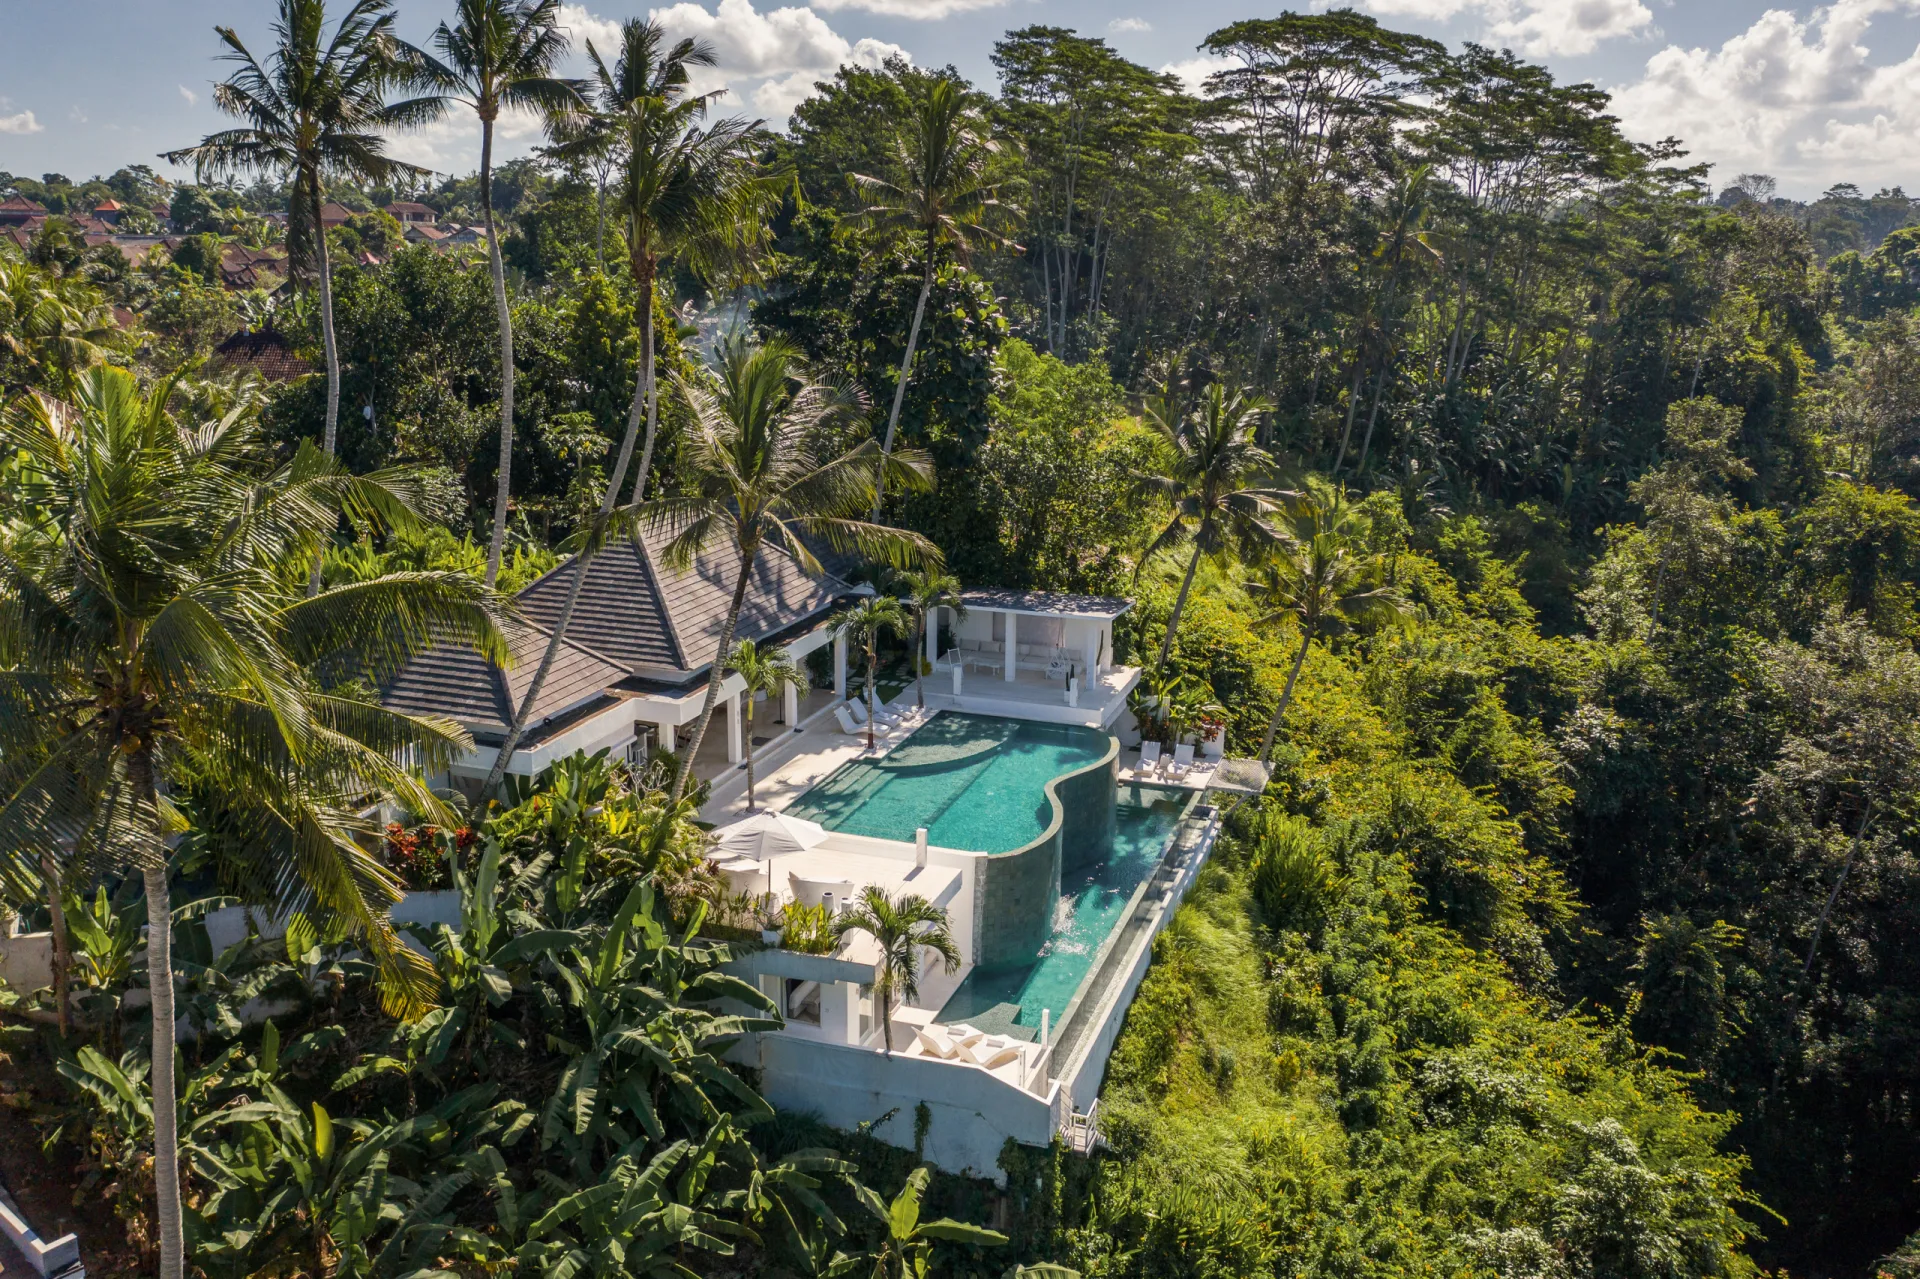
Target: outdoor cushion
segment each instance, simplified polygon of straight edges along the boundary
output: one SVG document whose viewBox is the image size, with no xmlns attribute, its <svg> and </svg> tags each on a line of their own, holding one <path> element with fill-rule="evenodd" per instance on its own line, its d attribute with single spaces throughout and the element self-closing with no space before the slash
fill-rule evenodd
<svg viewBox="0 0 1920 1279">
<path fill-rule="evenodd" d="M 804 878 L 789 871 L 789 885 L 795 900 L 805 907 L 810 908 L 823 904 L 825 894 L 832 893 L 836 904 L 843 904 L 852 898 L 855 886 L 851 880 L 821 880 Z"/>
</svg>

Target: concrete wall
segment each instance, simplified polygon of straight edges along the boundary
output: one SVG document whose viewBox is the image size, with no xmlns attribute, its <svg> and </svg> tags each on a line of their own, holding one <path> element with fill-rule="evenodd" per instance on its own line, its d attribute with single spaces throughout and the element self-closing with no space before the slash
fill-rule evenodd
<svg viewBox="0 0 1920 1279">
<path fill-rule="evenodd" d="M 892 1118 L 874 1128 L 874 1134 L 893 1145 L 912 1148 L 916 1106 L 925 1100 L 932 1117 L 922 1155 L 943 1170 L 1005 1180 L 996 1163 L 1007 1138 L 1032 1146 L 1046 1146 L 1067 1119 L 1066 1093 L 1056 1082 L 1044 1098 L 1022 1090 L 977 1067 L 775 1034 L 759 1036 L 757 1051 L 763 1096 L 778 1109 L 813 1114 L 830 1125 L 847 1131 L 894 1111 Z"/>
<path fill-rule="evenodd" d="M 1030 965 L 1051 931 L 1063 869 L 1081 866 L 1105 852 L 1114 827 L 1119 743 L 1109 735 L 1102 759 L 1047 783 L 1045 789 L 1053 811 L 1049 829 L 1025 848 L 982 858 L 974 902 L 978 933 L 977 964 L 986 969 Z"/>
</svg>

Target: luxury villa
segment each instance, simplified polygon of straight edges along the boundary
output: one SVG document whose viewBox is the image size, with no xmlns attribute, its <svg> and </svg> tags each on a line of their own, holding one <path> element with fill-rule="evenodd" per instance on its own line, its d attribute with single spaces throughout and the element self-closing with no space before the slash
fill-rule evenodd
<svg viewBox="0 0 1920 1279">
<path fill-rule="evenodd" d="M 927 963 L 916 996 L 888 1010 L 875 1009 L 876 942 L 856 931 L 826 954 L 786 948 L 775 930 L 731 966 L 781 1006 L 785 1028 L 749 1037 L 734 1050 L 776 1106 L 813 1112 L 840 1128 L 872 1123 L 882 1138 L 911 1145 L 919 1107 L 925 1106 L 924 1156 L 946 1169 L 991 1177 L 1007 1140 L 1041 1147 L 1060 1136 L 1081 1149 L 1095 1140 L 1094 1102 L 1118 1028 L 1147 965 L 1150 944 L 1210 852 L 1219 821 L 1206 792 L 1234 788 L 1221 761 L 1186 745 L 1163 762 L 1122 742 L 1139 736 L 1125 707 L 1140 670 L 1114 664 L 1113 629 L 1130 600 L 1039 592 L 972 590 L 928 628 L 921 681 L 879 708 L 872 747 L 834 612 L 869 588 L 805 574 L 788 558 L 767 554 L 749 588 L 737 635 L 812 661 L 822 676 L 749 714 L 738 676 L 726 675 L 714 727 L 689 767 L 711 787 L 701 818 L 714 826 L 713 864 L 738 899 L 838 912 L 869 886 L 919 895 L 945 910 L 962 962 L 954 973 Z M 608 750 L 637 761 L 654 751 L 685 752 L 701 709 L 731 589 L 731 564 L 716 556 L 679 573 L 666 566 L 661 536 L 649 534 L 606 550 L 592 561 L 568 635 L 509 767 L 528 777 L 573 752 Z M 569 561 L 520 592 L 521 626 L 508 637 L 516 662 L 504 671 L 470 650 L 443 646 L 412 662 L 383 691 L 390 706 L 455 717 L 474 734 L 478 750 L 438 781 L 472 792 L 490 765 L 580 566 Z M 753 755 L 757 807 L 747 808 L 745 762 Z"/>
</svg>

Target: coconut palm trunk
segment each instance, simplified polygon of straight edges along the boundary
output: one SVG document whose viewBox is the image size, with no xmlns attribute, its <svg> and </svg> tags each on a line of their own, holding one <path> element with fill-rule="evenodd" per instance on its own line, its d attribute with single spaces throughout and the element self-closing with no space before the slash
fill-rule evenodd
<svg viewBox="0 0 1920 1279">
<path fill-rule="evenodd" d="M 491 157 L 495 120 L 483 116 L 479 187 L 483 223 L 488 242 L 489 262 L 497 319 L 501 376 L 500 431 L 497 482 L 485 581 L 490 587 L 496 583 L 503 555 L 511 486 L 511 468 L 514 433 L 514 402 L 515 368 L 511 311 L 504 278 L 504 266 L 491 196 Z"/>
<path fill-rule="evenodd" d="M 882 464 L 876 486 L 876 496 L 871 518 L 874 523 L 879 523 L 885 496 L 885 462 L 891 455 L 926 308 L 934 281 L 934 243 L 929 235 L 925 271 L 897 381 L 882 447 Z"/>
<path fill-rule="evenodd" d="M 70 946 L 64 913 L 62 877 L 54 860 L 50 856 L 42 861 L 43 882 L 46 889 L 49 913 L 49 926 L 53 949 L 54 987 L 59 1033 L 64 1041 L 70 1030 Z"/>
<path fill-rule="evenodd" d="M 337 428 L 341 375 L 334 320 L 330 259 L 322 217 L 321 188 L 317 172 L 311 172 L 308 178 L 313 233 L 318 272 L 322 334 L 327 377 L 323 441 L 323 448 L 329 459 L 337 455 Z M 317 595 L 321 587 L 323 552 L 317 552 L 310 572 L 307 593 L 309 597 Z"/>
<path fill-rule="evenodd" d="M 1310 647 L 1312 636 L 1311 630 L 1305 630 L 1303 634 L 1280 700 L 1263 736 L 1260 759 L 1263 764 L 1269 762 L 1279 726 L 1288 708 Z"/>
<path fill-rule="evenodd" d="M 632 437 L 643 401 L 645 416 L 645 436 L 632 501 L 636 505 L 643 500 L 657 434 L 658 406 L 654 314 L 654 287 L 657 264 L 651 254 L 636 251 L 634 255 L 634 275 L 640 286 L 642 312 L 641 323 L 642 345 L 640 379 L 636 389 L 636 401 L 629 420 L 628 435 Z"/>
<path fill-rule="evenodd" d="M 754 767 L 753 730 L 755 697 L 750 692 L 744 697 L 743 712 L 743 723 L 745 766 L 747 774 L 747 787 L 748 809 L 750 813 L 756 808 L 755 787 L 756 780 Z"/>
<path fill-rule="evenodd" d="M 1207 530 L 1205 525 L 1194 537 L 1195 545 L 1170 617 L 1155 669 L 1163 669 L 1168 660 L 1181 618 L 1188 600 L 1199 562 L 1203 552 L 1203 539 Z"/>
<path fill-rule="evenodd" d="M 672 793 L 672 801 L 677 803 L 683 793 L 718 702 L 720 688 L 725 679 L 725 656 L 730 650 L 757 553 L 757 542 L 750 542 L 742 549 L 738 565 L 736 582 L 710 674 L 702 711 L 692 740 L 677 773 Z"/>
<path fill-rule="evenodd" d="M 177 1124 L 177 1090 L 174 1071 L 175 1002 L 171 969 L 170 896 L 165 861 L 142 869 L 148 912 L 147 947 L 152 1035 L 150 1084 L 154 1127 L 155 1159 L 154 1173 L 160 1252 L 159 1279 L 184 1279 L 184 1246 Z"/>
</svg>

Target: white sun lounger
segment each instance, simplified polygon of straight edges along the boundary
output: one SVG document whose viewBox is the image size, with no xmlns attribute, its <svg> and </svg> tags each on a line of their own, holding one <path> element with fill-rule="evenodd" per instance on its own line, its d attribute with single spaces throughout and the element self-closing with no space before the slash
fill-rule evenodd
<svg viewBox="0 0 1920 1279">
<path fill-rule="evenodd" d="M 1162 744 L 1156 741 L 1142 742 L 1140 750 L 1140 758 L 1137 773 L 1145 775 L 1152 775 L 1158 772 L 1161 760 Z"/>
<path fill-rule="evenodd" d="M 1195 746 L 1189 743 L 1177 746 L 1172 762 L 1171 775 L 1175 777 L 1184 777 L 1190 770 L 1194 762 Z"/>
<path fill-rule="evenodd" d="M 863 738 L 870 732 L 868 726 L 856 722 L 850 713 L 846 704 L 834 708 L 834 717 L 845 735 Z M 884 724 L 872 725 L 872 732 L 878 737 L 889 737 L 893 731 L 892 727 Z"/>
</svg>

